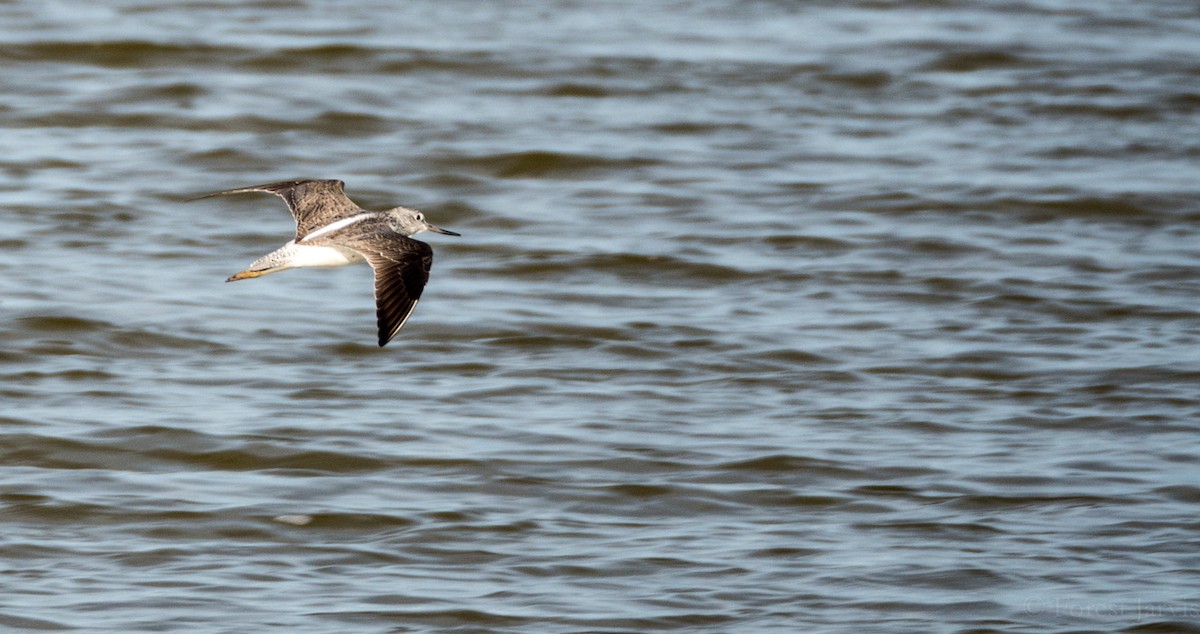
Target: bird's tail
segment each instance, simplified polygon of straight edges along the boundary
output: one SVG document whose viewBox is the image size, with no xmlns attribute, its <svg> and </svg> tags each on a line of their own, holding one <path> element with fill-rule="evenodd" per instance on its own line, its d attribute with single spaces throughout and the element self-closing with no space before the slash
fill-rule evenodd
<svg viewBox="0 0 1200 634">
<path fill-rule="evenodd" d="M 261 276 L 290 268 L 295 265 L 294 256 L 296 247 L 290 242 L 282 247 L 254 261 L 244 270 L 229 277 L 226 281 L 231 282 Z"/>
</svg>

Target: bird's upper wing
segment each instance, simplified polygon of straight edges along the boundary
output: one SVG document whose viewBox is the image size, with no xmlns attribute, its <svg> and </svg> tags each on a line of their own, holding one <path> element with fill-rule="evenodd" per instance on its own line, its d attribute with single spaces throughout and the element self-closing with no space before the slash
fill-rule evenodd
<svg viewBox="0 0 1200 634">
<path fill-rule="evenodd" d="M 364 213 L 362 209 L 347 197 L 344 192 L 344 182 L 340 180 L 296 180 L 258 185 L 227 190 L 201 196 L 193 200 L 223 195 L 251 192 L 266 192 L 278 195 L 286 202 L 296 222 L 296 240 L 300 239 L 312 232 L 339 220 Z"/>
</svg>

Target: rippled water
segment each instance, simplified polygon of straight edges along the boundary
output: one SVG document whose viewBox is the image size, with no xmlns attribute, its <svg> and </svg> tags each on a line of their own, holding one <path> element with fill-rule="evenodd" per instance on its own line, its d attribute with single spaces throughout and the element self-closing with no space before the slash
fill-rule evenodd
<svg viewBox="0 0 1200 634">
<path fill-rule="evenodd" d="M 12 630 L 244 632 L 914 631 L 933 632 L 1200 631 L 1197 512 L 1200 495 L 1200 205 L 1197 200 L 1200 106 L 1200 8 L 1180 1 L 848 2 L 307 2 L 24 2 L 0 3 L 0 562 L 0 626 Z M 369 269 L 298 270 L 230 285 L 222 280 L 289 238 L 291 221 L 279 200 L 263 194 L 182 204 L 197 193 L 294 177 L 340 178 L 363 207 L 414 206 L 464 237 L 427 236 L 436 253 L 431 281 L 413 318 L 389 347 L 377 349 Z"/>
</svg>

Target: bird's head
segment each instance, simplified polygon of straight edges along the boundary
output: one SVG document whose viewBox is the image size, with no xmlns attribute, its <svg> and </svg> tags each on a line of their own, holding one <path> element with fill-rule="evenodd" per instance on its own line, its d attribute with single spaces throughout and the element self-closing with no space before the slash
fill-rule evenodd
<svg viewBox="0 0 1200 634">
<path fill-rule="evenodd" d="M 459 237 L 460 234 L 437 226 L 427 221 L 424 214 L 419 211 L 402 207 L 398 207 L 388 211 L 389 224 L 394 230 L 407 236 L 411 236 L 426 231 Z"/>
</svg>

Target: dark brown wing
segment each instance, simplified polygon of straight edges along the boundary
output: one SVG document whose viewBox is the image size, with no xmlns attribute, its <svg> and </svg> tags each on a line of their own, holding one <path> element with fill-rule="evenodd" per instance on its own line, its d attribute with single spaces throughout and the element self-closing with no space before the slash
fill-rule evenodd
<svg viewBox="0 0 1200 634">
<path fill-rule="evenodd" d="M 265 184 L 222 191 L 199 197 L 193 200 L 217 196 L 250 192 L 266 192 L 276 194 L 285 200 L 296 222 L 296 240 L 300 239 L 312 232 L 339 220 L 365 212 L 344 194 L 344 182 L 340 180 L 299 180 Z"/>
<path fill-rule="evenodd" d="M 383 347 L 396 335 L 413 311 L 428 280 L 433 257 L 432 248 L 426 243 L 404 236 L 391 228 L 383 212 L 366 213 L 362 219 L 311 239 L 303 243 L 318 246 L 335 246 L 352 250 L 362 255 L 374 270 L 377 312 L 378 344 Z"/>
<path fill-rule="evenodd" d="M 378 345 L 382 347 L 394 337 L 405 323 L 415 308 L 429 277 L 432 261 L 432 249 L 428 244 L 395 234 L 385 249 L 374 251 L 360 251 L 375 271 L 375 294 L 377 309 Z"/>
</svg>

